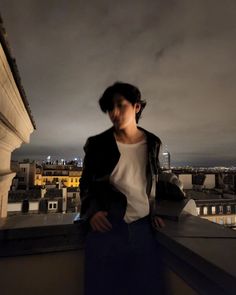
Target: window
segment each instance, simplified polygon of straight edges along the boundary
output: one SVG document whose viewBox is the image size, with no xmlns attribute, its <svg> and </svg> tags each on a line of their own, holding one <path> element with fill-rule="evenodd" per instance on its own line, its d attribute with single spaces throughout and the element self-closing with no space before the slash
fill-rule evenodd
<svg viewBox="0 0 236 295">
<path fill-rule="evenodd" d="M 216 214 L 216 207 L 214 206 L 211 207 L 212 213 L 212 214 Z"/>
<path fill-rule="evenodd" d="M 55 201 L 49 201 L 48 204 L 48 210 L 56 210 L 57 208 L 57 202 Z"/>
<path fill-rule="evenodd" d="M 219 214 L 223 214 L 223 206 L 221 204 L 219 207 Z"/>
<path fill-rule="evenodd" d="M 73 182 L 73 178 L 71 178 L 71 182 Z"/>
<path fill-rule="evenodd" d="M 227 207 L 227 214 L 231 214 L 231 206 L 229 205 L 227 205 L 226 209 Z"/>
<path fill-rule="evenodd" d="M 206 215 L 208 214 L 208 207 L 203 207 L 203 214 Z"/>
<path fill-rule="evenodd" d="M 200 207 L 197 207 L 197 214 L 200 215 Z"/>
</svg>

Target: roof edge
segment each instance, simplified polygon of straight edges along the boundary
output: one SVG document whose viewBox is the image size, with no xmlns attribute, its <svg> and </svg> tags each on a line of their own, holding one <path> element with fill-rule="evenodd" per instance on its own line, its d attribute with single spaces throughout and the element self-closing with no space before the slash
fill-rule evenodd
<svg viewBox="0 0 236 295">
<path fill-rule="evenodd" d="M 28 100 L 27 100 L 25 92 L 21 82 L 21 80 L 18 68 L 16 62 L 15 58 L 12 56 L 8 40 L 7 39 L 7 34 L 3 24 L 3 20 L 0 13 L 0 42 L 3 48 L 5 54 L 12 73 L 14 79 L 22 99 L 24 105 L 29 116 L 34 129 L 36 129 L 36 125 L 30 108 Z"/>
</svg>

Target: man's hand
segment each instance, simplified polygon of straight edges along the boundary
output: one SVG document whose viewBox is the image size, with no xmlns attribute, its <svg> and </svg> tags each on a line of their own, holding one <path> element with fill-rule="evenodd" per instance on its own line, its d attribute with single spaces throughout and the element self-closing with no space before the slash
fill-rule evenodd
<svg viewBox="0 0 236 295">
<path fill-rule="evenodd" d="M 153 219 L 153 226 L 156 228 L 161 228 L 165 227 L 165 224 L 162 218 L 157 216 L 154 216 Z"/>
<path fill-rule="evenodd" d="M 108 213 L 105 211 L 98 211 L 92 216 L 90 220 L 90 224 L 93 230 L 95 231 L 102 232 L 106 232 L 111 230 L 112 226 L 110 222 L 108 221 L 107 217 L 106 217 Z"/>
</svg>

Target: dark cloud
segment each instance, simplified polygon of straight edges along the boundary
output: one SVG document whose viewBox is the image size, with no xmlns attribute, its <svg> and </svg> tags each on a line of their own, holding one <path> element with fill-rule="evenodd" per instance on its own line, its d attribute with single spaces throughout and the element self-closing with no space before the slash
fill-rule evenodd
<svg viewBox="0 0 236 295">
<path fill-rule="evenodd" d="M 31 143 L 16 151 L 15 156 L 31 155 L 37 157 L 53 154 L 71 158 L 77 153 L 82 155 L 82 147 L 87 137 L 101 131 L 110 126 L 109 120 L 99 110 L 97 100 L 107 86 L 117 80 L 126 81 L 139 86 L 148 103 L 140 123 L 144 127 L 159 135 L 171 152 L 173 161 L 177 163 L 198 163 L 216 164 L 225 162 L 235 164 L 236 139 L 235 135 L 236 83 L 236 63 L 235 59 L 236 45 L 236 2 L 232 0 L 201 0 L 197 1 L 185 0 L 147 1 L 143 0 L 111 2 L 107 0 L 97 1 L 53 0 L 49 1 L 27 0 L 16 1 L 0 0 L 0 7 L 14 55 L 17 61 L 25 90 L 37 124 L 37 129 L 31 138 Z"/>
</svg>

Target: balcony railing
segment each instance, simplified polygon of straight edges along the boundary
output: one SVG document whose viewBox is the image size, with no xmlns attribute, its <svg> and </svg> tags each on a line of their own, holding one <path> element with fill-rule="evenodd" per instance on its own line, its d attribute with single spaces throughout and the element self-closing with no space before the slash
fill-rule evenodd
<svg viewBox="0 0 236 295">
<path fill-rule="evenodd" d="M 60 295 L 64 294 L 77 295 L 83 295 L 84 232 L 80 226 L 72 223 L 74 215 L 60 214 L 38 215 L 38 222 L 31 223 L 31 227 L 26 228 L 22 218 L 18 224 L 10 223 L 10 219 L 6 223 L 1 225 L 0 236 L 0 287 L 2 295 L 24 294 L 25 295 L 32 294 L 36 295 L 40 294 Z M 222 226 L 194 216 L 186 216 L 177 221 L 166 220 L 166 227 L 156 232 L 156 237 L 161 246 L 160 254 L 163 258 L 166 266 L 165 274 L 169 295 L 185 294 L 190 295 L 202 294 L 206 295 L 211 294 L 235 294 L 236 286 L 236 267 L 235 263 L 236 253 L 236 232 Z M 16 227 L 21 224 L 22 228 Z M 42 222 L 40 227 L 40 217 Z"/>
</svg>

